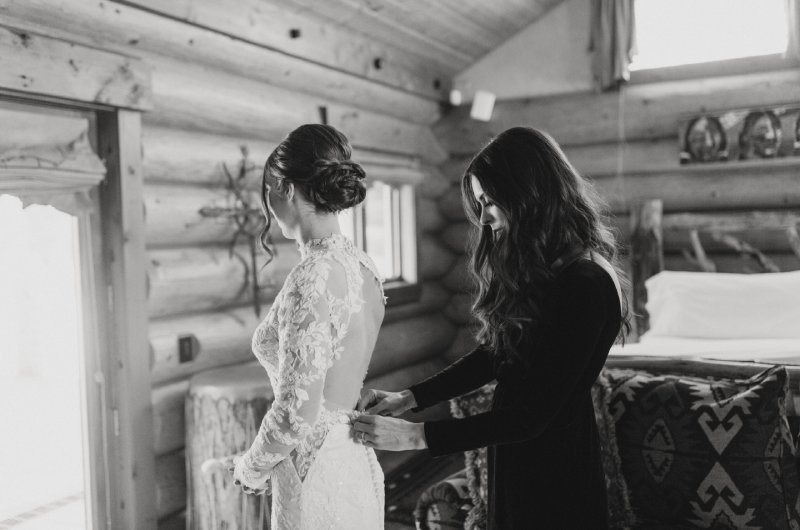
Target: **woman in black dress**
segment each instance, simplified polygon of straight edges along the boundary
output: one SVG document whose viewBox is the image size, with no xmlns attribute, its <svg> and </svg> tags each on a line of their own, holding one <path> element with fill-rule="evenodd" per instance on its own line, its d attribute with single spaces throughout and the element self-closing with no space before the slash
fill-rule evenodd
<svg viewBox="0 0 800 530">
<path fill-rule="evenodd" d="M 549 136 L 531 128 L 517 127 L 501 133 L 472 160 L 462 179 L 463 202 L 469 219 L 481 229 L 470 250 L 472 274 L 480 287 L 472 310 L 481 325 L 476 338 L 481 345 L 438 374 L 401 392 L 365 390 L 358 405 L 368 413 L 355 421 L 356 438 L 371 447 L 388 450 L 427 449 L 435 456 L 487 446 L 489 486 L 488 526 L 492 530 L 533 529 L 607 529 L 606 489 L 590 391 L 616 338 L 627 326 L 627 308 L 621 293 L 614 238 L 603 221 L 590 186 L 574 170 L 556 143 Z M 462 419 L 414 423 L 391 417 L 412 409 L 421 409 L 472 390 L 497 379 L 491 411 Z"/>
</svg>

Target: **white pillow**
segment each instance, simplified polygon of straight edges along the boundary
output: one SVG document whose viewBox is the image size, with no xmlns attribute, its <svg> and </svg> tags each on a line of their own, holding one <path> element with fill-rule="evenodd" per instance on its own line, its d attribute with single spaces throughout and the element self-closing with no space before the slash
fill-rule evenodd
<svg viewBox="0 0 800 530">
<path fill-rule="evenodd" d="M 646 335 L 663 336 L 726 339 L 757 338 L 800 338 L 800 271 L 779 273 L 745 274 L 664 271 L 645 281 L 648 298 L 646 308 L 650 316 L 650 329 Z"/>
</svg>

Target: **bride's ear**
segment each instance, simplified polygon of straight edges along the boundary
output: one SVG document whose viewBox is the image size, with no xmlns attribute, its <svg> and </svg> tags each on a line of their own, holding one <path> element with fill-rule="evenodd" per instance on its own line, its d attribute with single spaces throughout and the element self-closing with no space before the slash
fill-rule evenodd
<svg viewBox="0 0 800 530">
<path fill-rule="evenodd" d="M 290 182 L 285 184 L 284 190 L 284 194 L 287 201 L 291 201 L 292 200 L 294 196 L 295 190 L 293 183 Z"/>
</svg>

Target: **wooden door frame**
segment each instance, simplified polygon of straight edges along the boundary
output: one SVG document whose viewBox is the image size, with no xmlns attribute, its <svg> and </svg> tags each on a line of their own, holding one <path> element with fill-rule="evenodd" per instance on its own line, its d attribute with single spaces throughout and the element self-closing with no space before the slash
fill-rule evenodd
<svg viewBox="0 0 800 530">
<path fill-rule="evenodd" d="M 104 491 L 108 515 L 96 523 L 102 528 L 141 530 L 155 529 L 157 524 L 155 504 L 155 470 L 147 312 L 146 261 L 141 150 L 141 112 L 152 109 L 149 68 L 138 59 L 0 25 L 0 96 L 25 102 L 93 111 L 97 119 L 98 153 L 106 164 L 106 177 L 99 186 L 100 206 L 99 218 L 100 240 L 91 243 L 102 243 L 102 261 L 92 282 L 97 307 L 99 344 L 104 354 L 100 357 L 106 369 L 94 379 L 106 390 L 97 392 L 108 399 L 104 420 L 104 435 L 108 441 L 108 479 L 110 491 Z"/>
</svg>

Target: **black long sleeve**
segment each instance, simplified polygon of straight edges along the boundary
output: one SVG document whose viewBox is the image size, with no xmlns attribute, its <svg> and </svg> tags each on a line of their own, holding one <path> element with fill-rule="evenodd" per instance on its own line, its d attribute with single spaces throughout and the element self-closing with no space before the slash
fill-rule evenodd
<svg viewBox="0 0 800 530">
<path fill-rule="evenodd" d="M 593 381 L 601 368 L 613 337 L 609 338 L 609 319 L 619 323 L 619 304 L 610 277 L 602 278 L 605 272 L 589 270 L 557 279 L 556 294 L 543 309 L 547 315 L 529 343 L 530 369 L 523 375 L 518 375 L 513 382 L 513 398 L 501 406 L 496 406 L 489 412 L 466 418 L 425 423 L 426 442 L 434 456 L 491 445 L 518 442 L 534 438 L 541 434 L 578 392 L 588 394 Z M 443 389 L 434 389 L 437 375 L 423 385 L 421 396 L 424 402 L 432 396 L 438 397 L 447 396 L 468 386 L 466 382 L 455 384 L 454 379 L 464 377 L 470 385 L 482 381 L 473 374 L 485 363 L 484 354 L 474 352 L 476 359 L 463 359 L 467 364 L 462 367 L 452 366 L 452 372 L 442 376 Z"/>
<path fill-rule="evenodd" d="M 460 395 L 484 385 L 495 378 L 493 367 L 492 351 L 483 345 L 478 347 L 438 373 L 419 383 L 408 388 L 413 394 L 418 406 L 413 410 L 418 411 L 432 405 Z"/>
</svg>

